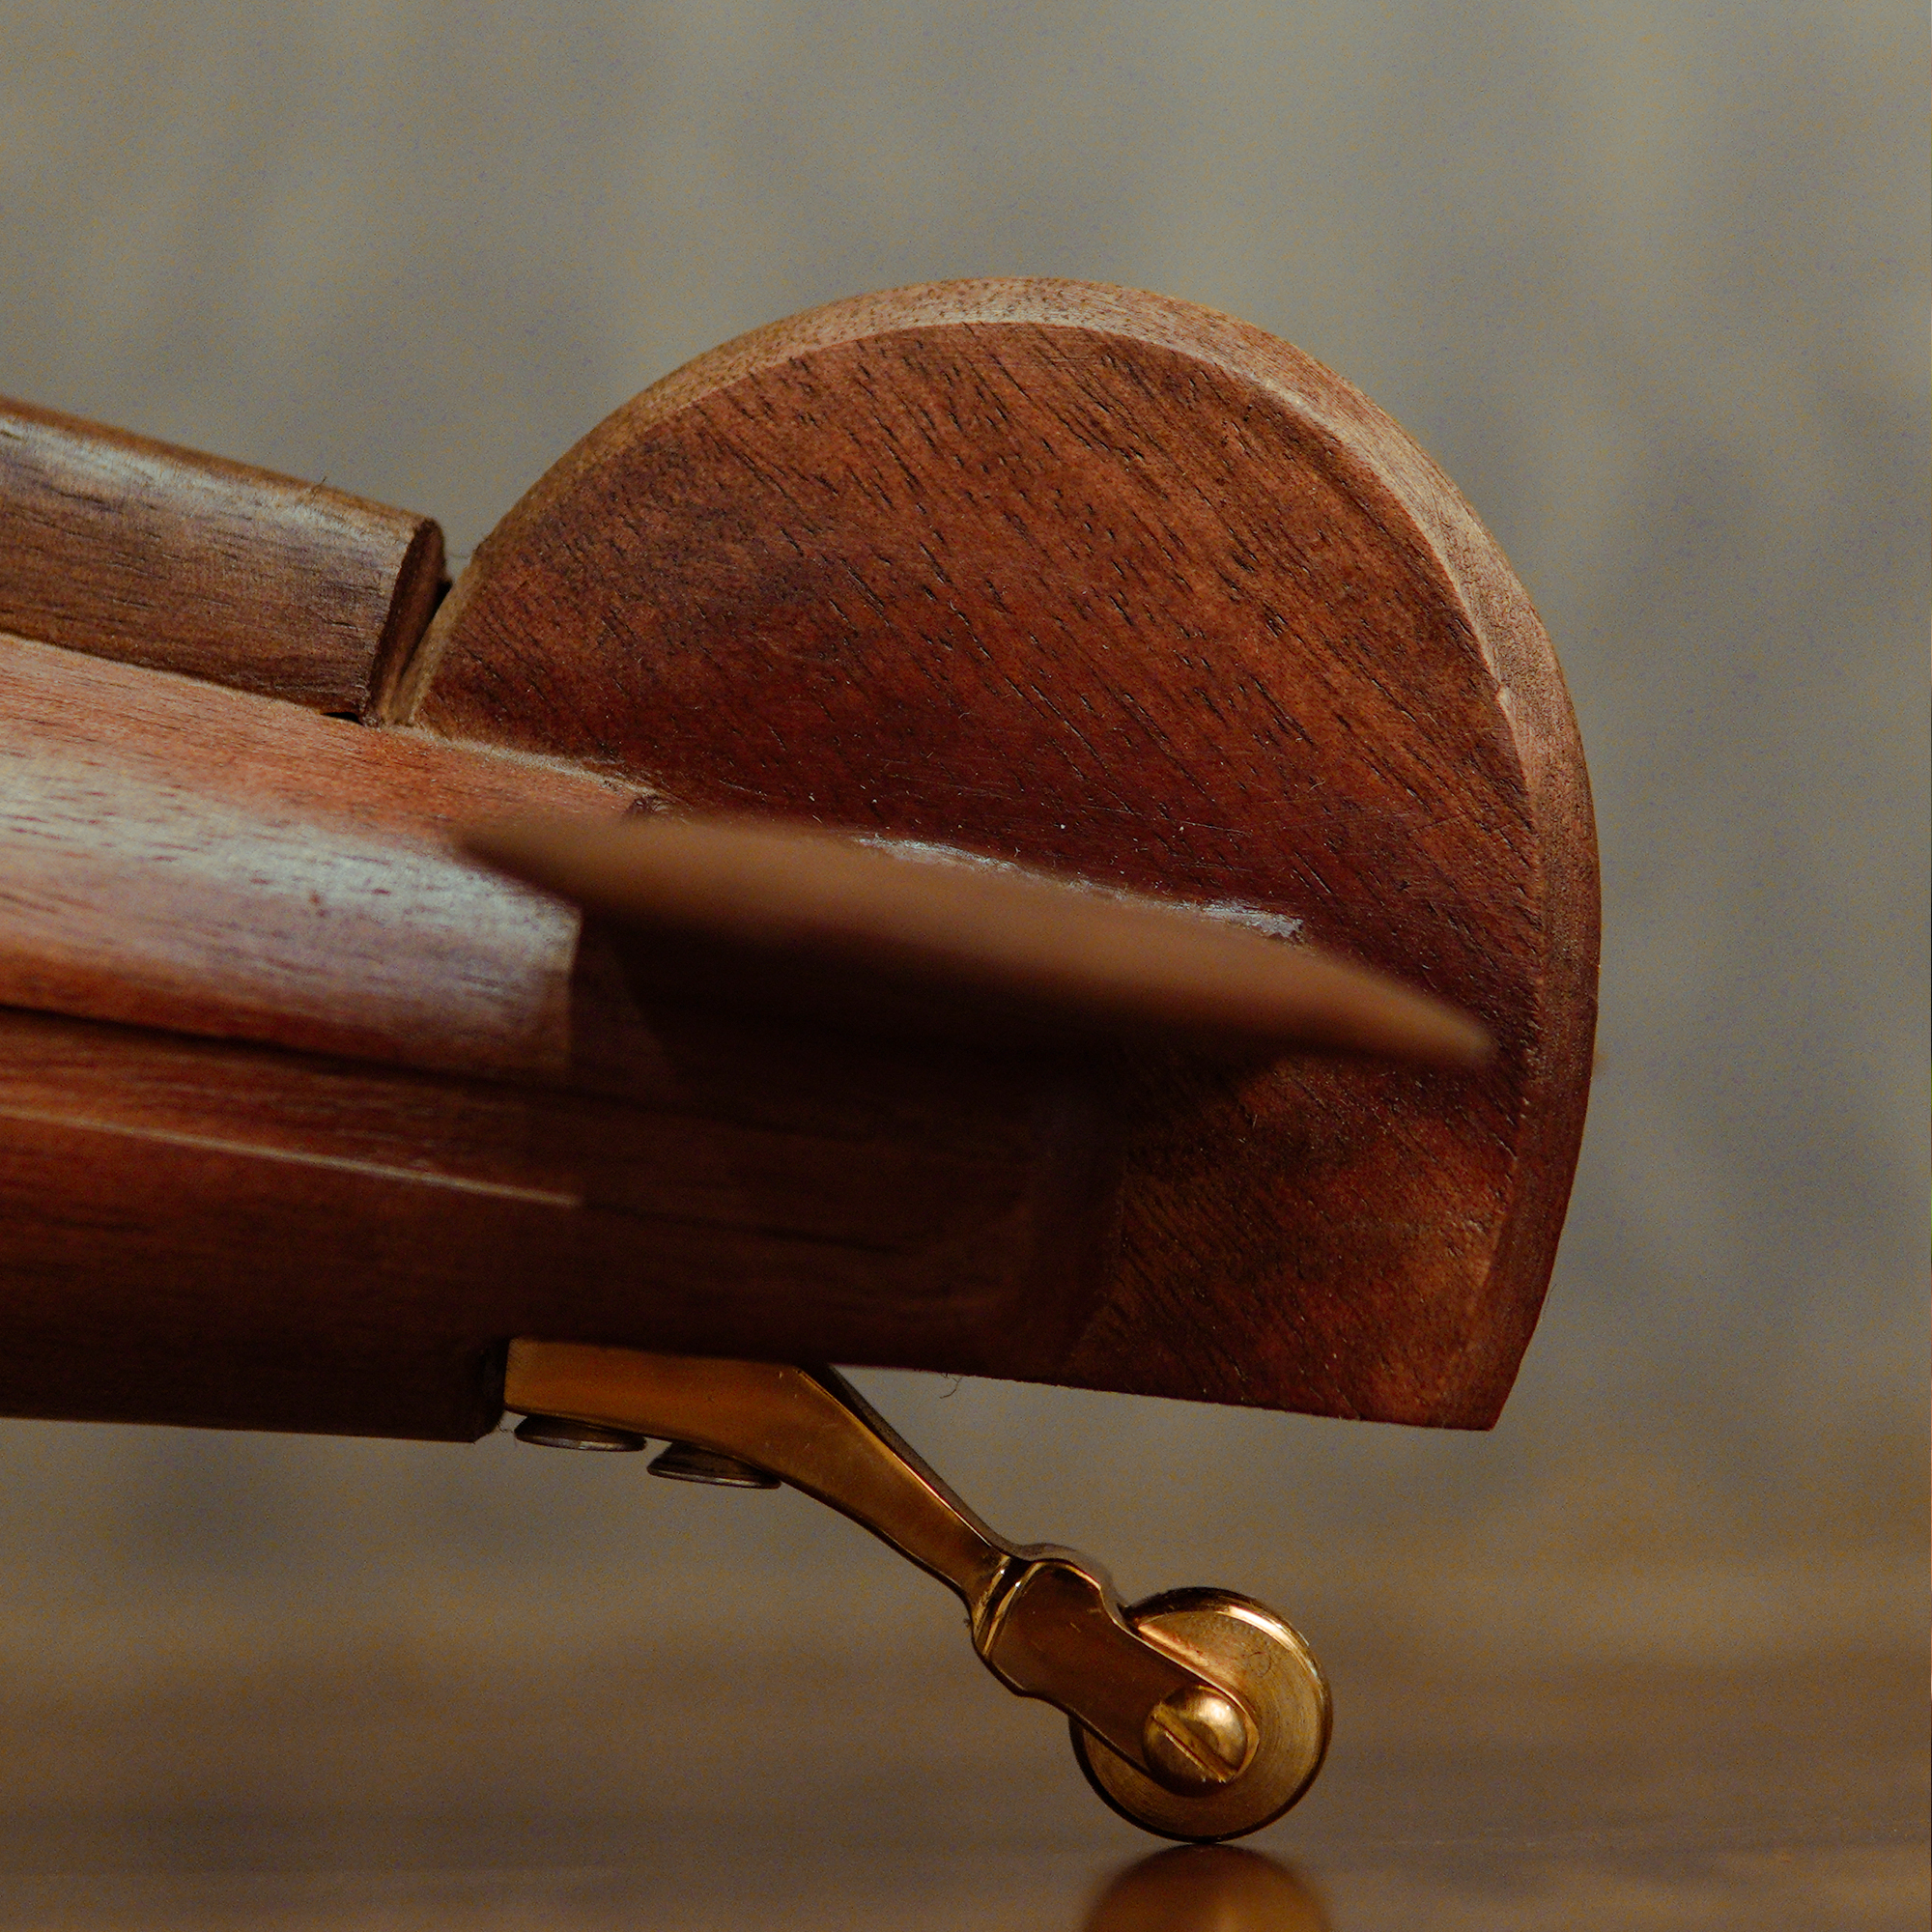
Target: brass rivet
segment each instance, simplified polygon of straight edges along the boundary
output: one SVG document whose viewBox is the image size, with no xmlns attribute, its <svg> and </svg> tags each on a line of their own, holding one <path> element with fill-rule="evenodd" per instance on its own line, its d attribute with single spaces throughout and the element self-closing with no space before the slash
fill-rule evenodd
<svg viewBox="0 0 1932 1932">
<path fill-rule="evenodd" d="M 687 1442 L 672 1442 L 648 1464 L 650 1474 L 669 1479 L 728 1487 L 766 1490 L 781 1487 L 780 1479 L 743 1461 Z"/>
<path fill-rule="evenodd" d="M 526 1417 L 514 1432 L 517 1441 L 539 1446 L 607 1452 L 638 1452 L 646 1448 L 648 1438 L 627 1431 L 577 1420 L 533 1414 Z"/>
</svg>

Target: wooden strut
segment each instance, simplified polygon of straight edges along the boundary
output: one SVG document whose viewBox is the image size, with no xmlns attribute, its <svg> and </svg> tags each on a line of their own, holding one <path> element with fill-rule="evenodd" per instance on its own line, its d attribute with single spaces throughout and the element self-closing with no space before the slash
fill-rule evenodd
<svg viewBox="0 0 1932 1932">
<path fill-rule="evenodd" d="M 1522 590 L 1466 505 L 1397 428 L 1334 375 L 1259 331 L 1179 302 L 1061 281 L 923 287 L 835 304 L 731 343 L 669 377 L 596 428 L 512 509 L 440 605 L 441 537 L 430 521 L 15 404 L 0 407 L 0 1285 L 9 1320 L 0 1413 L 468 1439 L 495 1425 L 502 1347 L 521 1333 L 693 1354 L 906 1366 L 1407 1422 L 1486 1427 L 1506 1398 L 1547 1286 L 1582 1127 L 1594 1010 L 1597 875 L 1582 756 L 1555 662 Z"/>
</svg>

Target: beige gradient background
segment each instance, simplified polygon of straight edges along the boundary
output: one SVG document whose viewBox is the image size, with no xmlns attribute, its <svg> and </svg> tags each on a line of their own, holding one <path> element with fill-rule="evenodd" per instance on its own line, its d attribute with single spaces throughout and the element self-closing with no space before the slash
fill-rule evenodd
<svg viewBox="0 0 1932 1932">
<path fill-rule="evenodd" d="M 1131 1591 L 1217 1580 L 1270 1598 L 1307 1630 L 1339 1680 L 1344 1744 L 1302 1830 L 1342 1832 L 1361 1780 L 1421 1724 L 1440 1746 L 1404 1813 L 1423 1836 L 1459 1811 L 1459 1763 L 1567 1786 L 1543 1719 L 1510 1688 L 1572 1673 L 1680 1687 L 1721 1677 L 1791 1687 L 1794 1740 L 1827 1785 L 1871 1712 L 1922 1694 L 1925 1630 L 1925 21 L 1906 5 L 1412 0 L 1410 5 L 792 4 L 461 6 L 447 0 L 14 5 L 0 14 L 0 390 L 435 513 L 460 556 L 583 429 L 688 355 L 774 317 L 868 287 L 984 273 L 1054 273 L 1147 287 L 1227 310 L 1292 339 L 1364 387 L 1457 477 L 1525 580 L 1566 664 L 1596 781 L 1606 898 L 1601 1072 L 1556 1287 L 1510 1410 L 1491 1436 L 1441 1435 L 906 1376 L 863 1378 L 888 1413 L 1003 1527 L 1092 1547 Z M 788 1844 L 865 1843 L 876 1892 L 963 1818 L 1011 1843 L 1084 1846 L 1097 1833 L 1051 1721 L 980 1679 L 942 1593 L 799 1497 L 716 1494 L 644 1481 L 637 1463 L 441 1447 L 0 1424 L 0 1868 L 11 1872 L 665 1863 L 735 1836 L 802 1886 Z"/>
</svg>

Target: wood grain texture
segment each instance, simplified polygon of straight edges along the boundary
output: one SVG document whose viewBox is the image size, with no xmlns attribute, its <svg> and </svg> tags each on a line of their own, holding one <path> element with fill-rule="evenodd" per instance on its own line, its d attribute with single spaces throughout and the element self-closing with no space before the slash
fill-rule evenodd
<svg viewBox="0 0 1932 1932">
<path fill-rule="evenodd" d="M 552 825 L 606 825 L 636 803 L 631 789 L 573 769 L 316 715 L 281 701 L 0 637 L 0 1291 L 11 1347 L 0 1366 L 0 1413 L 464 1438 L 495 1422 L 487 1368 L 507 1336 L 535 1329 L 696 1352 L 824 1354 L 954 1369 L 1057 1360 L 1091 1312 L 1116 1165 L 1098 1068 L 859 1037 L 635 993 L 618 945 L 562 901 L 485 868 L 456 849 L 463 825 L 541 811 Z"/>
<path fill-rule="evenodd" d="M 529 493 L 480 550 L 402 674 L 385 715 L 451 737 L 568 758 L 697 811 L 766 810 L 1300 922 L 1311 940 L 1469 1009 L 1499 1043 L 1482 1077 L 1292 1062 L 1242 1073 L 1151 1052 L 1131 1066 L 1119 1103 L 1127 1140 L 1119 1229 L 1091 1321 L 1059 1360 L 993 1366 L 1079 1384 L 1433 1424 L 1486 1426 L 1501 1407 L 1545 1293 L 1580 1137 L 1594 1016 L 1597 873 L 1581 754 L 1559 671 L 1526 597 L 1466 504 L 1410 441 L 1340 379 L 1264 333 L 1179 302 L 1063 282 L 989 282 L 917 289 L 832 305 L 703 356 L 600 425 Z"/>
<path fill-rule="evenodd" d="M 127 663 L 180 672 L 331 712 L 362 715 L 419 639 L 443 582 L 443 544 L 436 523 L 328 488 L 179 448 L 29 405 L 0 400 L 0 630 Z"/>
<path fill-rule="evenodd" d="M 467 1080 L 40 1014 L 0 1011 L 0 1220 L 8 1348 L 0 1352 L 0 1414 L 469 1440 L 497 1420 L 491 1370 L 507 1337 L 533 1330 L 714 1355 L 814 1354 L 968 1370 L 1058 1359 L 1093 1295 L 1077 1279 L 1110 1193 L 1105 1122 L 1081 1086 L 1057 1070 L 888 1050 L 687 1014 L 658 1014 L 620 1096 L 554 1086 Z"/>
<path fill-rule="evenodd" d="M 456 850 L 451 832 L 477 819 L 540 809 L 594 820 L 621 814 L 635 795 L 585 774 L 476 753 L 408 731 L 381 732 L 263 697 L 0 636 L 0 1003 L 474 1074 L 559 1075 L 570 1061 L 568 991 L 580 923 L 573 908 L 484 868 Z"/>
</svg>

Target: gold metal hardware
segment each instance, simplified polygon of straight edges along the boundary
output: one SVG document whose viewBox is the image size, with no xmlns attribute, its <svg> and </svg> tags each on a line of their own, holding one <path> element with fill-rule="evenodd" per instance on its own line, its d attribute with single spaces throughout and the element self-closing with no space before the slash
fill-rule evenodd
<svg viewBox="0 0 1932 1932">
<path fill-rule="evenodd" d="M 1071 1719 L 1075 1755 L 1107 1804 L 1147 1830 L 1188 1840 L 1236 1836 L 1277 1818 L 1311 1783 L 1326 1750 L 1330 1712 L 1325 1682 L 1301 1637 L 1264 1606 L 1221 1591 L 1179 1591 L 1123 1609 L 1104 1570 L 1076 1551 L 1050 1545 L 1015 1545 L 995 1534 L 834 1370 L 677 1356 L 525 1338 L 510 1345 L 505 1406 L 554 1425 L 559 1419 L 672 1443 L 791 1485 L 858 1522 L 954 1590 L 966 1605 L 975 1651 L 1010 1690 L 1054 1704 Z"/>
<path fill-rule="evenodd" d="M 671 1442 L 647 1466 L 649 1474 L 666 1479 L 732 1488 L 769 1490 L 781 1487 L 780 1479 L 747 1463 L 688 1442 Z"/>
<path fill-rule="evenodd" d="M 1180 1792 L 1076 1723 L 1071 1730 L 1075 1755 L 1092 1787 L 1109 1806 L 1144 1829 L 1180 1839 L 1218 1839 L 1241 1835 L 1279 1815 L 1306 1790 L 1326 1752 L 1330 1717 L 1328 1691 L 1319 1666 L 1301 1636 L 1266 1606 L 1230 1592 L 1195 1588 L 1167 1592 L 1139 1604 L 1129 1612 L 1144 1637 L 1167 1646 L 1206 1676 L 1236 1682 L 1258 1720 L 1255 1755 L 1239 1779 L 1193 1793 Z"/>
<path fill-rule="evenodd" d="M 526 1417 L 515 1432 L 516 1439 L 525 1444 L 577 1450 L 636 1453 L 647 1447 L 646 1438 L 630 1432 L 560 1417 L 533 1414 Z"/>
</svg>

